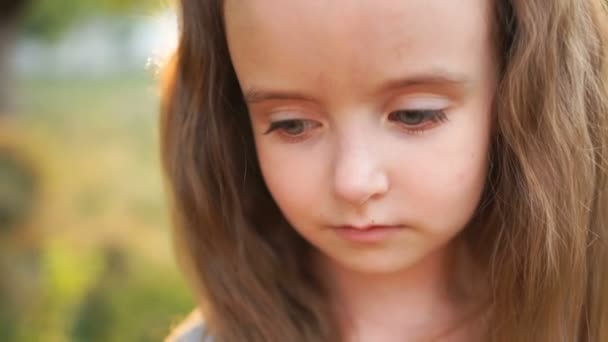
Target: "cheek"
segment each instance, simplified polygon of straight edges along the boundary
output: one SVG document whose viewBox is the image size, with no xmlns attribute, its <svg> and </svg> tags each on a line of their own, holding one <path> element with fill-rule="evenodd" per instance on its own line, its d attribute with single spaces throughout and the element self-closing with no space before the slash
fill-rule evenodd
<svg viewBox="0 0 608 342">
<path fill-rule="evenodd" d="M 424 221 L 428 229 L 436 231 L 462 229 L 470 219 L 478 205 L 487 175 L 488 129 L 485 123 L 477 122 L 468 126 L 464 129 L 454 129 L 441 139 L 434 142 L 425 153 L 421 153 L 415 158 L 417 167 L 409 170 L 410 174 L 402 178 L 402 187 L 408 189 L 409 197 L 408 203 L 412 203 L 414 209 L 412 213 L 420 221 Z"/>
<path fill-rule="evenodd" d="M 307 222 L 313 215 L 320 215 L 319 207 L 322 203 L 321 199 L 328 186 L 329 177 L 324 177 L 323 168 L 325 164 L 322 151 L 314 150 L 303 150 L 298 153 L 296 149 L 273 145 L 257 144 L 259 161 L 265 182 L 273 198 L 287 219 L 293 226 L 295 222 Z"/>
</svg>

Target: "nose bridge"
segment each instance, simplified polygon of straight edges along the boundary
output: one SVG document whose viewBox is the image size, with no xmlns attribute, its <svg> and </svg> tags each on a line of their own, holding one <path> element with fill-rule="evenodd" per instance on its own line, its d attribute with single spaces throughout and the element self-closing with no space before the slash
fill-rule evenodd
<svg viewBox="0 0 608 342">
<path fill-rule="evenodd" d="M 378 150 L 380 146 L 371 129 L 366 129 L 363 125 L 355 126 L 351 125 L 349 129 L 343 131 L 338 135 L 335 152 L 334 165 L 334 185 L 336 195 L 349 202 L 356 204 L 362 204 L 372 197 L 383 193 L 388 190 L 388 178 L 383 166 L 383 159 L 384 155 Z"/>
</svg>

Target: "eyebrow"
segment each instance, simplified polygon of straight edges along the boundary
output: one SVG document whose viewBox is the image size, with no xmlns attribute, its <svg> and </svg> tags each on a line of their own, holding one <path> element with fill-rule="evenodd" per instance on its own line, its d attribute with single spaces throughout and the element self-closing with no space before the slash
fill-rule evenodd
<svg viewBox="0 0 608 342">
<path fill-rule="evenodd" d="M 442 71 L 437 72 L 413 75 L 405 78 L 391 79 L 382 83 L 374 93 L 379 94 L 385 93 L 399 89 L 414 87 L 437 86 L 453 89 L 465 87 L 472 82 L 464 75 Z M 319 102 L 315 97 L 298 91 L 267 90 L 256 87 L 249 87 L 243 94 L 247 103 L 252 104 L 268 101 L 293 100 L 307 102 Z"/>
<path fill-rule="evenodd" d="M 472 83 L 470 79 L 464 75 L 441 70 L 429 73 L 418 74 L 403 78 L 389 80 L 385 82 L 378 88 L 377 93 L 383 93 L 402 88 L 417 87 L 432 86 L 452 88 L 462 87 L 462 88 L 466 87 Z"/>
<path fill-rule="evenodd" d="M 251 87 L 244 92 L 244 97 L 247 103 L 252 104 L 268 101 L 275 100 L 294 100 L 306 102 L 316 102 L 316 99 L 313 97 L 297 91 L 288 91 L 268 90 L 264 90 L 255 87 Z"/>
</svg>

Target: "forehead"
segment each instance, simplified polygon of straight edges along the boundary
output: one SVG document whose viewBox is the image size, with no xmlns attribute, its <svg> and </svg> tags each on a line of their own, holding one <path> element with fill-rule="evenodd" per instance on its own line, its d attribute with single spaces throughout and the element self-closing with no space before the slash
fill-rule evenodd
<svg viewBox="0 0 608 342">
<path fill-rule="evenodd" d="M 434 0 L 281 0 L 226 0 L 225 5 L 225 20 L 229 49 L 239 80 L 244 88 L 261 85 L 272 87 L 313 87 L 321 91 L 364 91 L 366 87 L 387 78 L 432 72 L 440 70 L 467 75 L 473 79 L 480 77 L 490 49 L 491 13 L 490 0 L 462 0 L 456 1 Z"/>
</svg>

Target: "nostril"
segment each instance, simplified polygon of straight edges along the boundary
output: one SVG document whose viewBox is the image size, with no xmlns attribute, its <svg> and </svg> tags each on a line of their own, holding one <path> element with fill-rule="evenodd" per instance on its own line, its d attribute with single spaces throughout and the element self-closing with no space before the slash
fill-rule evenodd
<svg viewBox="0 0 608 342">
<path fill-rule="evenodd" d="M 373 169 L 368 168 L 355 170 L 353 169 L 341 170 L 335 173 L 335 192 L 337 196 L 346 201 L 359 206 L 363 205 L 371 199 L 381 196 L 387 192 L 389 188 L 388 178 L 385 172 L 377 168 Z"/>
</svg>

